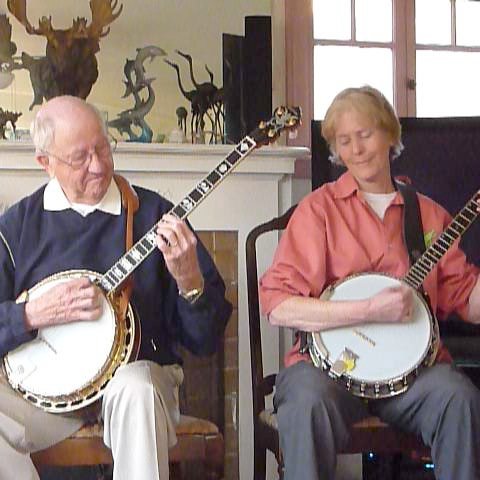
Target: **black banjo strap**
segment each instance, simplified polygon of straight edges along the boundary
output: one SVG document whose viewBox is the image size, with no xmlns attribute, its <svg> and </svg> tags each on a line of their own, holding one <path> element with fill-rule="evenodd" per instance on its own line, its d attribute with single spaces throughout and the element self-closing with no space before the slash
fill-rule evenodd
<svg viewBox="0 0 480 480">
<path fill-rule="evenodd" d="M 396 180 L 394 184 L 395 184 L 400 192 L 404 200 L 403 223 L 403 232 L 404 242 L 408 251 L 411 265 L 413 265 L 423 253 L 426 248 L 423 231 L 420 209 L 416 190 L 410 185 Z"/>
</svg>

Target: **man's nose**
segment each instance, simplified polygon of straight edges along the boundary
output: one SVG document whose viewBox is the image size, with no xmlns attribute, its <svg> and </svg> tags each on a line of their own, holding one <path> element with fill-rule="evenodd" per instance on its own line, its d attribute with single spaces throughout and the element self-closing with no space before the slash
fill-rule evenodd
<svg viewBox="0 0 480 480">
<path fill-rule="evenodd" d="M 102 158 L 97 152 L 95 149 L 94 149 L 89 152 L 88 167 L 89 172 L 94 173 L 100 173 L 104 171 L 105 171 L 106 165 L 106 159 Z"/>
</svg>

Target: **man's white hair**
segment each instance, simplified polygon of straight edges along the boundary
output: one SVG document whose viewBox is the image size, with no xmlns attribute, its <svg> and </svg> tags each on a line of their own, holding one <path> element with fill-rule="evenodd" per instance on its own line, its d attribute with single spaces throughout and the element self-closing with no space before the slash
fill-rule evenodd
<svg viewBox="0 0 480 480">
<path fill-rule="evenodd" d="M 47 152 L 55 140 L 55 120 L 48 109 L 41 108 L 35 116 L 30 126 L 30 134 L 37 154 L 43 154 Z M 106 123 L 103 115 L 97 107 L 76 97 L 70 97 L 70 101 L 81 102 L 97 116 L 103 132 L 106 137 L 108 136 Z"/>
</svg>

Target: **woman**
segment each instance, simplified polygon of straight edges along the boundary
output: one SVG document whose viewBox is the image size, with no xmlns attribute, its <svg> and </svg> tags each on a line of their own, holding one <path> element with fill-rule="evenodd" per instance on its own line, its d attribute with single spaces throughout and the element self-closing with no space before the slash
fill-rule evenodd
<svg viewBox="0 0 480 480">
<path fill-rule="evenodd" d="M 333 160 L 346 166 L 347 172 L 334 182 L 323 185 L 300 202 L 280 242 L 272 265 L 260 281 L 260 293 L 263 310 L 272 324 L 307 331 L 320 331 L 334 327 L 377 322 L 409 322 L 414 293 L 406 286 L 388 288 L 368 299 L 352 301 L 329 301 L 319 299 L 320 294 L 331 284 L 352 274 L 363 272 L 384 272 L 396 277 L 403 277 L 409 268 L 409 259 L 402 235 L 403 197 L 397 192 L 391 176 L 390 163 L 401 151 L 400 125 L 393 108 L 378 90 L 368 87 L 346 89 L 338 94 L 329 108 L 322 126 L 322 133 L 330 147 Z M 300 354 L 298 341 L 285 360 L 286 368 L 278 374 L 274 402 L 277 413 L 281 445 L 285 463 L 285 479 L 334 479 L 336 453 L 348 440 L 350 424 L 374 413 L 385 421 L 402 429 L 418 434 L 431 449 L 437 480 L 472 480 L 480 477 L 479 456 L 477 450 L 480 437 L 480 393 L 472 383 L 449 363 L 448 353 L 441 348 L 434 366 L 423 370 L 406 392 L 391 398 L 366 402 L 353 395 L 312 364 L 307 356 Z M 423 284 L 435 313 L 441 320 L 454 310 L 466 321 L 480 323 L 480 300 L 477 268 L 468 264 L 457 242 L 444 256 Z M 450 216 L 442 207 L 423 195 L 418 195 L 424 232 L 437 237 L 451 221 Z"/>
</svg>

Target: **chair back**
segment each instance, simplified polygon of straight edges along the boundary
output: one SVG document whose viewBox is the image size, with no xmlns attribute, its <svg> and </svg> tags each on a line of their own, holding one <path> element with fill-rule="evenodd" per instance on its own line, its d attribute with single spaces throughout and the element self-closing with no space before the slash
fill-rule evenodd
<svg viewBox="0 0 480 480">
<path fill-rule="evenodd" d="M 288 222 L 296 207 L 295 204 L 285 213 L 253 228 L 249 233 L 246 240 L 246 257 L 247 279 L 248 304 L 249 316 L 249 330 L 251 357 L 251 367 L 254 414 L 260 413 L 265 407 L 264 398 L 266 394 L 271 393 L 270 386 L 273 390 L 274 379 L 274 374 L 268 377 L 273 377 L 268 380 L 264 379 L 263 372 L 262 346 L 261 335 L 259 298 L 258 287 L 257 255 L 256 244 L 258 238 L 263 234 L 274 231 L 281 231 L 287 226 Z"/>
<path fill-rule="evenodd" d="M 255 460 L 254 458 L 255 479 L 265 479 L 265 452 L 267 448 L 278 457 L 279 453 L 278 442 L 278 434 L 274 428 L 266 428 L 265 424 L 260 421 L 260 415 L 265 409 L 265 397 L 273 392 L 276 375 L 272 374 L 264 377 L 263 368 L 260 307 L 259 306 L 258 279 L 257 252 L 257 240 L 261 235 L 271 232 L 284 230 L 296 207 L 295 205 L 282 215 L 274 218 L 253 228 L 249 233 L 246 240 L 246 258 L 249 325 L 250 350 L 252 382 L 253 410 L 254 440 Z"/>
</svg>

